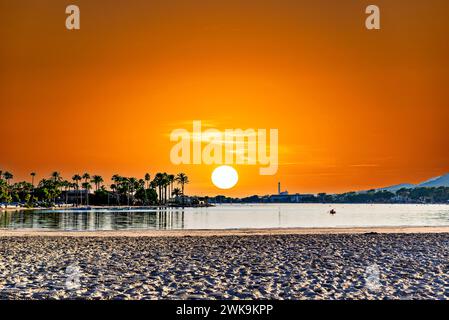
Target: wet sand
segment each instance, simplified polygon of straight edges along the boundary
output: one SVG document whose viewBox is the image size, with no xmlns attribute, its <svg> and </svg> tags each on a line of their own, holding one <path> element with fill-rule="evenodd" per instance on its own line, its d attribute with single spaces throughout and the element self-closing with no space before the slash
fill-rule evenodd
<svg viewBox="0 0 449 320">
<path fill-rule="evenodd" d="M 211 229 L 203 230 L 140 230 L 86 231 L 65 231 L 39 230 L 34 229 L 30 230 L 23 229 L 19 230 L 3 229 L 0 228 L 0 237 L 21 236 L 39 237 L 43 236 L 48 237 L 177 237 L 196 236 L 200 237 L 211 236 L 232 236 L 265 235 L 289 235 L 320 234 L 346 234 L 377 233 L 449 233 L 449 226 L 444 226 L 440 227 L 392 227 L 338 228 L 278 228 L 256 229 L 235 229 L 215 230 Z"/>
<path fill-rule="evenodd" d="M 209 231 L 131 232 L 58 232 L 0 231 L 0 299 L 6 299 L 449 299 L 449 235 L 445 228 L 419 229 L 401 228 L 373 229 L 342 230 L 314 229 Z M 410 233 L 417 230 L 426 233 Z"/>
</svg>

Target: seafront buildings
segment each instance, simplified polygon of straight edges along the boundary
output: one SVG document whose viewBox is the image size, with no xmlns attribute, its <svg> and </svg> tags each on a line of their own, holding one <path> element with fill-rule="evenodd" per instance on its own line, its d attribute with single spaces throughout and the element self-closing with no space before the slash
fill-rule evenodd
<svg viewBox="0 0 449 320">
<path fill-rule="evenodd" d="M 288 190 L 282 191 L 281 188 L 281 184 L 282 183 L 278 182 L 277 194 L 267 195 L 262 196 L 254 195 L 249 197 L 236 199 L 230 198 L 223 196 L 219 196 L 209 199 L 209 203 L 230 203 L 234 202 L 253 203 L 297 203 L 306 202 L 311 199 L 312 199 L 316 196 L 312 194 L 299 194 L 301 193 L 289 194 Z"/>
</svg>

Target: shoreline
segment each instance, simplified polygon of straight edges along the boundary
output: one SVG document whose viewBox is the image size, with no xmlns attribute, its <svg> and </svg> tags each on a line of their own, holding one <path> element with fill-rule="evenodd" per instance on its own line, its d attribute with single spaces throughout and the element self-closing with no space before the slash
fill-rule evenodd
<svg viewBox="0 0 449 320">
<path fill-rule="evenodd" d="M 418 226 L 420 227 L 363 227 L 341 228 L 278 228 L 256 229 L 226 229 L 222 230 L 206 229 L 200 229 L 194 230 L 190 229 L 180 230 L 132 230 L 82 231 L 36 230 L 26 229 L 16 230 L 4 229 L 0 229 L 0 237 L 72 237 L 76 238 L 87 237 L 101 238 L 108 237 L 122 237 L 126 238 L 145 237 L 153 238 L 162 237 L 211 237 L 234 236 L 252 236 L 275 235 L 299 235 L 344 234 L 368 234 L 372 233 L 383 234 L 422 234 L 449 233 L 449 226 L 433 227 L 430 226 L 426 227 Z"/>
<path fill-rule="evenodd" d="M 191 208 L 204 208 L 213 207 L 215 206 L 210 204 L 208 205 L 162 205 L 140 206 L 102 206 L 98 205 L 86 206 L 59 206 L 51 207 L 20 207 L 4 208 L 0 208 L 0 213 L 8 212 L 27 211 L 40 211 L 47 210 L 45 211 L 60 210 L 72 210 L 90 212 L 88 211 L 105 210 L 118 210 L 118 211 L 126 209 L 149 210 L 168 209 Z"/>
<path fill-rule="evenodd" d="M 412 205 L 410 206 L 419 205 L 434 205 L 449 206 L 449 203 L 390 203 L 386 202 L 378 203 L 343 203 L 327 202 L 323 203 L 319 202 L 315 203 L 302 202 L 296 203 L 286 203 L 280 202 L 282 203 L 212 203 L 205 205 L 151 205 L 145 206 L 109 205 L 94 205 L 84 206 L 65 205 L 49 207 L 0 207 L 0 213 L 9 212 L 21 211 L 64 210 L 94 211 L 97 210 L 115 210 L 132 209 L 169 209 L 176 208 L 174 209 L 185 208 L 205 208 L 214 207 L 218 205 L 224 205 L 228 206 L 237 205 L 287 205 L 291 204 L 306 205 L 368 205 Z"/>
</svg>

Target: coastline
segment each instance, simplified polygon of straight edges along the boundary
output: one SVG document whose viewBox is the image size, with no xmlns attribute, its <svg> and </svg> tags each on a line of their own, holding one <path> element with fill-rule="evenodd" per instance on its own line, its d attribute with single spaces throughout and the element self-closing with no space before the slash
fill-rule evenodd
<svg viewBox="0 0 449 320">
<path fill-rule="evenodd" d="M 107 210 L 121 210 L 132 209 L 143 210 L 141 209 L 150 210 L 166 209 L 187 208 L 198 208 L 215 207 L 211 204 L 206 205 L 162 205 L 140 206 L 103 206 L 99 205 L 85 206 L 76 206 L 70 205 L 64 206 L 42 207 L 14 207 L 0 208 L 0 213 L 8 212 L 25 211 L 36 211 L 49 210 L 47 211 L 56 210 L 71 210 L 84 211 Z"/>
<path fill-rule="evenodd" d="M 344 228 L 278 228 L 256 229 L 226 229 L 222 230 L 206 229 L 191 230 L 187 229 L 183 230 L 132 230 L 82 231 L 64 231 L 38 230 L 24 229 L 18 230 L 4 229 L 0 229 L 0 237 L 102 237 L 148 237 L 152 238 L 161 237 L 211 237 L 234 236 L 299 235 L 312 235 L 353 234 L 367 234 L 371 233 L 386 234 L 424 234 L 449 233 L 449 226 L 433 227 L 420 226 L 416 227 L 404 226 L 406 227 L 366 227 Z"/>
</svg>

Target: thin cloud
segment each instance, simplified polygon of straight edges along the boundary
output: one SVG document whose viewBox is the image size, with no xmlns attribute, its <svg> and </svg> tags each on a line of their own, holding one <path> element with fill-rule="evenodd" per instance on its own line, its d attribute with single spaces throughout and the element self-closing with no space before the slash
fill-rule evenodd
<svg viewBox="0 0 449 320">
<path fill-rule="evenodd" d="M 378 167 L 381 165 L 377 164 L 354 164 L 350 165 L 350 167 Z"/>
</svg>

